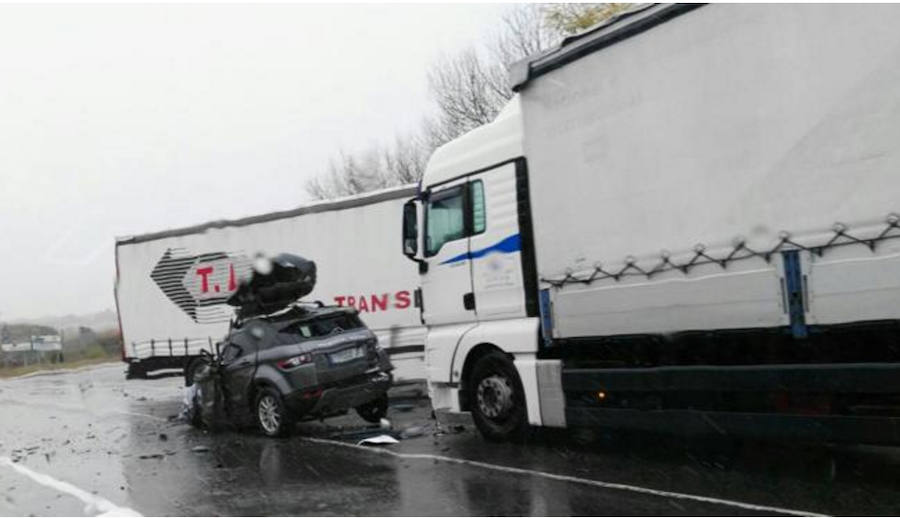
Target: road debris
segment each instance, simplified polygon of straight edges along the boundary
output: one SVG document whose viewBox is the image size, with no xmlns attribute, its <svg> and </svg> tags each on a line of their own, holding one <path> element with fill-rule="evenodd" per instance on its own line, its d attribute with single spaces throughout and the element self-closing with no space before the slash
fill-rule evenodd
<svg viewBox="0 0 900 518">
<path fill-rule="evenodd" d="M 153 453 L 151 454 L 143 454 L 138 456 L 138 458 L 143 460 L 152 459 L 161 459 L 165 456 L 161 453 Z"/>
<path fill-rule="evenodd" d="M 406 439 L 421 436 L 425 434 L 425 429 L 421 426 L 410 426 L 401 431 L 400 436 L 401 439 Z"/>
<path fill-rule="evenodd" d="M 395 444 L 400 441 L 389 435 L 383 434 L 380 435 L 369 437 L 363 439 L 358 442 L 357 445 L 378 445 Z"/>
</svg>

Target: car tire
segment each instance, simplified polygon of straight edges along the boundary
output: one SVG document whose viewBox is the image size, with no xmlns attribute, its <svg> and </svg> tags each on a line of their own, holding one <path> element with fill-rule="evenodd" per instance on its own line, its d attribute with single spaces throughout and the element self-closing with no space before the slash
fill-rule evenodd
<svg viewBox="0 0 900 518">
<path fill-rule="evenodd" d="M 256 396 L 254 410 L 255 419 L 260 432 L 269 437 L 282 437 L 287 435 L 293 423 L 288 410 L 279 392 L 270 387 L 261 387 L 258 391 Z"/>
<path fill-rule="evenodd" d="M 388 403 L 388 398 L 387 394 L 383 394 L 376 399 L 368 403 L 359 406 L 355 408 L 358 415 L 363 419 L 371 423 L 380 423 L 381 419 L 387 415 Z"/>
<path fill-rule="evenodd" d="M 493 351 L 477 360 L 468 381 L 467 386 L 472 417 L 476 426 L 485 439 L 496 442 L 507 441 L 519 442 L 525 438 L 528 428 L 527 413 L 524 392 L 517 370 L 506 354 L 499 351 Z"/>
</svg>

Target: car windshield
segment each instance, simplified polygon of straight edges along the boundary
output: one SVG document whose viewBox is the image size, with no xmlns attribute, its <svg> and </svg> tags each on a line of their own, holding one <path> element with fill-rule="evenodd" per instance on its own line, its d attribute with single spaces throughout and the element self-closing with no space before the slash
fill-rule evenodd
<svg viewBox="0 0 900 518">
<path fill-rule="evenodd" d="M 298 335 L 305 339 L 323 337 L 338 334 L 344 331 L 361 328 L 362 324 L 357 316 L 350 314 L 339 314 L 333 316 L 317 319 L 306 320 L 292 324 L 283 329 L 281 333 L 285 334 Z"/>
</svg>

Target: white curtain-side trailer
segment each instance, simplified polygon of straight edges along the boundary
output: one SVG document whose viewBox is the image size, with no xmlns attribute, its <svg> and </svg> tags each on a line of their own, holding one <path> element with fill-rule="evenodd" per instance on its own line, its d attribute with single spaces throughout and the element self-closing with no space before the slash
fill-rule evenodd
<svg viewBox="0 0 900 518">
<path fill-rule="evenodd" d="M 528 426 L 638 428 L 704 434 L 749 434 L 888 444 L 900 441 L 900 82 L 900 5 L 641 5 L 598 27 L 566 40 L 559 48 L 516 64 L 510 72 L 517 95 L 497 120 L 437 149 L 430 161 L 418 196 L 404 208 L 404 253 L 419 264 L 426 328 L 426 370 L 435 411 L 449 415 L 468 412 L 488 439 L 520 436 Z"/>
<path fill-rule="evenodd" d="M 397 381 L 422 379 L 424 331 L 414 299 L 418 280 L 415 266 L 397 259 L 397 224 L 404 201 L 416 192 L 412 185 L 342 199 L 312 204 L 295 209 L 228 221 L 217 221 L 191 227 L 116 239 L 117 278 L 115 292 L 123 340 L 123 360 L 128 363 L 130 376 L 140 376 L 151 370 L 166 368 L 187 368 L 203 349 L 214 352 L 216 343 L 226 336 L 233 309 L 225 303 L 258 254 L 270 256 L 285 252 L 299 255 L 317 263 L 317 284 L 307 299 L 356 308 L 364 322 L 373 330 L 395 366 L 394 376 Z"/>
</svg>

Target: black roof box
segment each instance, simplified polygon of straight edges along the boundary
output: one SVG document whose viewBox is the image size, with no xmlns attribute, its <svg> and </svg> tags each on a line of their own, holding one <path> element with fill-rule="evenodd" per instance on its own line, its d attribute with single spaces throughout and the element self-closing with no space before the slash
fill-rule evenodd
<svg viewBox="0 0 900 518">
<path fill-rule="evenodd" d="M 286 307 L 312 292 L 316 282 L 316 266 L 314 262 L 296 255 L 283 253 L 270 259 L 260 258 L 254 263 L 253 270 L 249 279 L 242 281 L 237 290 L 227 301 L 228 304 L 238 308 L 239 317 L 244 318 L 272 313 Z"/>
</svg>

